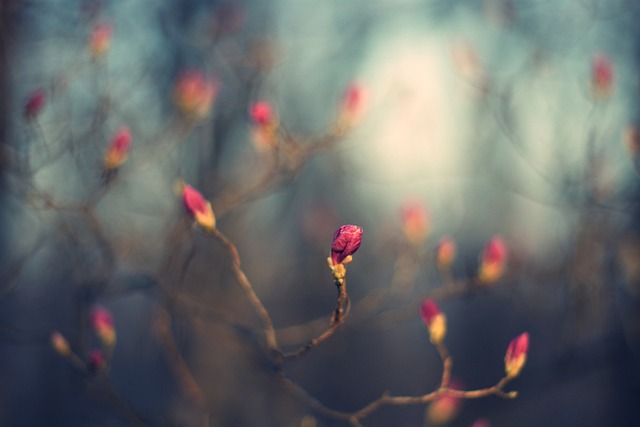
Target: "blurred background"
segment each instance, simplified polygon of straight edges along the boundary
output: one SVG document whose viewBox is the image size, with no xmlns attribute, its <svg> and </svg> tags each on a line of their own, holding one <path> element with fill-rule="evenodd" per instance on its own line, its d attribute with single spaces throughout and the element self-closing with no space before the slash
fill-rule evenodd
<svg viewBox="0 0 640 427">
<path fill-rule="evenodd" d="M 447 343 L 456 386 L 469 391 L 492 386 L 504 375 L 503 355 L 510 340 L 526 330 L 531 336 L 526 368 L 506 389 L 520 392 L 515 401 L 495 397 L 422 405 L 382 407 L 361 421 L 364 426 L 637 426 L 640 421 L 640 330 L 639 113 L 640 3 L 630 0 L 376 0 L 328 1 L 8 0 L 0 3 L 0 141 L 2 246 L 0 253 L 0 426 L 340 426 L 349 424 L 317 408 L 316 400 L 332 410 L 355 412 L 384 393 L 415 397 L 437 389 L 443 366 L 417 311 L 423 297 L 435 298 L 448 320 Z M 335 303 L 335 288 L 326 262 L 335 228 L 354 223 L 364 228 L 363 243 L 347 270 L 351 309 L 345 325 L 330 339 L 281 370 L 307 392 L 304 398 L 283 385 L 263 344 L 261 321 L 234 278 L 227 250 L 191 225 L 180 200 L 181 182 L 192 184 L 212 203 L 220 229 L 237 246 L 244 271 L 272 318 L 281 348 L 292 351 L 326 329 Z M 500 235 L 507 249 L 505 274 L 488 284 L 477 280 L 484 246 Z M 116 133 L 126 125 L 132 145 L 126 162 L 110 170 L 103 161 Z M 111 347 L 96 332 L 93 314 L 99 305 L 111 313 L 117 340 Z M 450 267 L 437 262 L 438 242 L 447 236 L 458 249 Z M 55 330 L 63 335 L 75 357 L 50 344 Z M 271 114 L 261 120 L 252 107 L 259 101 L 268 101 Z"/>
</svg>

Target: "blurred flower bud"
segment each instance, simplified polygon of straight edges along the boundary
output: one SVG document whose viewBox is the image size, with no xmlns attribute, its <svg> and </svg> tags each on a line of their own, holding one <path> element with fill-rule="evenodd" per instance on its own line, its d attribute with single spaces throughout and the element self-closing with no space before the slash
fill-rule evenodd
<svg viewBox="0 0 640 427">
<path fill-rule="evenodd" d="M 257 148 L 261 150 L 272 148 L 277 145 L 277 138 L 278 118 L 270 103 L 266 101 L 258 101 L 253 103 L 249 112 L 254 125 L 253 134 L 253 140 Z"/>
<path fill-rule="evenodd" d="M 348 263 L 350 261 L 350 257 L 357 251 L 360 246 L 364 229 L 355 225 L 343 225 L 334 232 L 331 251 L 331 260 L 334 266 L 344 263 Z"/>
<path fill-rule="evenodd" d="M 478 419 L 470 426 L 473 427 L 491 427 L 491 425 L 489 421 L 481 418 L 482 419 Z"/>
<path fill-rule="evenodd" d="M 446 316 L 440 310 L 439 306 L 432 299 L 425 299 L 420 306 L 420 315 L 424 324 L 428 327 L 431 342 L 437 345 L 442 342 L 446 334 Z"/>
<path fill-rule="evenodd" d="M 24 113 L 27 119 L 32 119 L 38 116 L 43 108 L 45 104 L 46 100 L 46 92 L 42 89 L 36 89 L 28 98 L 25 107 Z"/>
<path fill-rule="evenodd" d="M 448 237 L 443 237 L 439 242 L 436 248 L 436 263 L 438 267 L 443 270 L 449 269 L 453 263 L 455 259 L 457 249 L 456 244 L 454 240 Z"/>
<path fill-rule="evenodd" d="M 503 239 L 499 236 L 494 236 L 486 245 L 481 256 L 481 259 L 478 274 L 479 283 L 488 284 L 493 283 L 502 277 L 506 268 L 507 254 L 507 249 Z"/>
<path fill-rule="evenodd" d="M 106 365 L 106 360 L 103 353 L 100 349 L 93 349 L 90 354 L 87 366 L 90 372 L 96 373 L 104 369 Z"/>
<path fill-rule="evenodd" d="M 56 331 L 51 334 L 51 345 L 54 350 L 61 356 L 65 357 L 69 355 L 71 351 L 69 344 L 65 337 L 60 333 L 60 332 Z"/>
<path fill-rule="evenodd" d="M 95 306 L 91 311 L 90 316 L 91 326 L 105 347 L 111 347 L 115 344 L 116 336 L 113 317 L 110 311 L 104 307 L 100 306 Z"/>
<path fill-rule="evenodd" d="M 198 119 L 203 118 L 209 113 L 214 102 L 219 88 L 219 84 L 215 80 L 207 79 L 201 71 L 189 70 L 180 75 L 176 84 L 174 91 L 174 102 L 178 108 L 185 116 Z"/>
<path fill-rule="evenodd" d="M 91 33 L 89 41 L 89 48 L 92 58 L 96 59 L 104 55 L 109 48 L 113 32 L 113 28 L 111 24 L 102 22 L 94 26 Z"/>
<path fill-rule="evenodd" d="M 427 408 L 426 413 L 426 417 L 429 422 L 428 425 L 442 425 L 450 422 L 457 416 L 461 409 L 462 401 L 460 398 L 454 397 L 449 395 L 443 394 L 431 402 Z M 450 385 L 450 389 L 457 389 L 461 388 L 460 384 Z"/>
<path fill-rule="evenodd" d="M 627 128 L 624 133 L 624 142 L 626 147 L 628 151 L 633 157 L 637 157 L 640 153 L 640 129 L 634 125 Z"/>
<path fill-rule="evenodd" d="M 107 170 L 115 169 L 121 166 L 127 159 L 131 146 L 132 138 L 130 130 L 127 126 L 122 126 L 113 137 L 104 158 L 104 165 Z"/>
<path fill-rule="evenodd" d="M 183 204 L 189 216 L 201 227 L 206 230 L 211 230 L 215 228 L 216 220 L 212 208 L 211 203 L 204 198 L 201 193 L 189 185 L 184 185 L 182 194 L 183 200 Z"/>
<path fill-rule="evenodd" d="M 598 99 L 606 99 L 611 94 L 614 77 L 614 70 L 612 60 L 607 56 L 601 53 L 595 55 L 592 61 L 591 80 L 593 95 Z"/>
<path fill-rule="evenodd" d="M 341 129 L 347 129 L 357 124 L 363 118 L 366 102 L 366 94 L 363 86 L 357 83 L 351 83 L 346 89 L 343 95 L 342 102 L 340 109 L 338 124 Z"/>
<path fill-rule="evenodd" d="M 426 208 L 421 204 L 417 202 L 407 202 L 401 210 L 403 231 L 407 240 L 414 245 L 419 245 L 426 239 L 429 233 L 429 220 Z"/>
<path fill-rule="evenodd" d="M 505 370 L 507 378 L 513 378 L 519 375 L 526 362 L 527 355 L 529 344 L 529 334 L 525 332 L 512 340 L 511 341 L 507 349 L 504 360 L 505 364 Z"/>
</svg>

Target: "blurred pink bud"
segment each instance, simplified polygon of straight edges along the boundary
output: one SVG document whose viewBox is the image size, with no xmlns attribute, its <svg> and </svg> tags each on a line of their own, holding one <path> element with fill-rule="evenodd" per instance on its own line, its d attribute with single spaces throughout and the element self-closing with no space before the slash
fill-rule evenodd
<svg viewBox="0 0 640 427">
<path fill-rule="evenodd" d="M 44 106 L 46 101 L 46 92 L 42 89 L 36 89 L 29 97 L 25 105 L 25 116 L 30 119 L 37 117 L 40 113 Z"/>
<path fill-rule="evenodd" d="M 504 360 L 505 364 L 505 371 L 508 378 L 513 378 L 517 376 L 525 365 L 529 344 L 529 334 L 525 332 L 515 338 L 510 342 L 506 352 Z"/>
<path fill-rule="evenodd" d="M 334 233 L 331 251 L 331 259 L 334 266 L 336 266 L 343 263 L 347 257 L 349 257 L 355 253 L 360 246 L 363 234 L 363 230 L 361 227 L 354 225 L 343 225 L 337 229 Z"/>
<path fill-rule="evenodd" d="M 405 204 L 403 207 L 401 212 L 403 225 L 403 231 L 408 241 L 415 245 L 422 243 L 427 237 L 429 233 L 429 218 L 427 210 L 425 206 L 417 202 L 412 201 Z"/>
<path fill-rule="evenodd" d="M 260 126 L 269 126 L 274 124 L 276 120 L 275 114 L 271 105 L 268 101 L 258 101 L 253 103 L 250 109 L 250 116 L 254 123 Z"/>
<path fill-rule="evenodd" d="M 627 149 L 632 156 L 638 156 L 640 153 L 640 129 L 636 126 L 629 126 L 624 133 L 624 139 L 625 145 Z"/>
<path fill-rule="evenodd" d="M 432 401 L 427 408 L 426 417 L 431 425 L 442 425 L 450 422 L 457 416 L 460 411 L 462 404 L 462 400 L 459 398 L 444 394 Z M 461 384 L 453 384 L 448 388 L 455 389 L 461 389 Z"/>
<path fill-rule="evenodd" d="M 478 276 L 480 282 L 486 284 L 494 282 L 502 277 L 506 266 L 507 254 L 507 249 L 504 240 L 499 236 L 494 236 L 486 245 L 482 253 Z"/>
<path fill-rule="evenodd" d="M 611 94 L 614 77 L 614 71 L 613 64 L 610 58 L 603 54 L 596 54 L 592 61 L 592 87 L 595 95 L 599 98 L 606 98 Z"/>
<path fill-rule="evenodd" d="M 435 344 L 440 344 L 446 335 L 446 316 L 441 311 L 436 302 L 430 299 L 425 299 L 420 306 L 420 315 L 422 320 L 429 330 L 431 341 Z"/>
<path fill-rule="evenodd" d="M 111 170 L 119 167 L 126 161 L 131 147 L 132 139 L 130 129 L 126 126 L 122 126 L 113 137 L 105 155 L 104 162 L 105 168 Z"/>
<path fill-rule="evenodd" d="M 89 49 L 93 58 L 98 58 L 105 54 L 109 48 L 113 32 L 113 28 L 111 24 L 103 22 L 104 23 L 97 23 L 92 30 L 89 41 Z"/>
<path fill-rule="evenodd" d="M 457 250 L 455 241 L 448 237 L 443 237 L 439 242 L 436 248 L 436 263 L 439 268 L 443 269 L 447 269 L 451 267 L 455 258 Z"/>
<path fill-rule="evenodd" d="M 112 346 L 115 344 L 116 336 L 113 317 L 110 311 L 104 307 L 100 306 L 94 306 L 91 311 L 90 316 L 91 325 L 94 330 L 104 345 L 108 346 Z"/>
<path fill-rule="evenodd" d="M 363 86 L 354 82 L 347 87 L 343 95 L 339 121 L 339 125 L 343 127 L 351 127 L 361 120 L 364 113 L 366 102 L 366 94 Z"/>
<path fill-rule="evenodd" d="M 51 343 L 52 347 L 59 355 L 64 357 L 68 356 L 71 352 L 70 346 L 68 342 L 64 336 L 60 332 L 56 331 L 51 334 Z"/>
<path fill-rule="evenodd" d="M 105 366 L 106 360 L 103 353 L 100 349 L 95 349 L 90 352 L 88 363 L 88 369 L 94 373 L 102 370 Z"/>
<path fill-rule="evenodd" d="M 209 230 L 215 228 L 215 216 L 212 209 L 211 203 L 204 198 L 201 193 L 189 185 L 185 185 L 183 189 L 183 204 L 189 216 L 193 218 L 196 223 L 203 228 Z"/>
<path fill-rule="evenodd" d="M 176 84 L 174 91 L 174 100 L 179 110 L 187 116 L 195 118 L 204 118 L 209 112 L 214 102 L 219 88 L 219 84 L 215 80 L 207 78 L 202 72 L 194 70 L 190 70 L 181 74 Z"/>
<path fill-rule="evenodd" d="M 470 426 L 473 427 L 491 427 L 491 425 L 489 421 L 485 419 L 478 419 Z"/>
</svg>

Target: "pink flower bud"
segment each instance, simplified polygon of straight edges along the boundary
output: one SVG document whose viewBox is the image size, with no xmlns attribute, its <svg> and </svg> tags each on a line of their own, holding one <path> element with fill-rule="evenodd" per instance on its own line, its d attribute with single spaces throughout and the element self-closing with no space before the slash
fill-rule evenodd
<svg viewBox="0 0 640 427">
<path fill-rule="evenodd" d="M 436 263 L 438 267 L 442 269 L 446 269 L 450 268 L 455 258 L 457 249 L 456 244 L 454 240 L 448 237 L 443 237 L 439 242 L 436 248 Z"/>
<path fill-rule="evenodd" d="M 341 126 L 346 127 L 351 127 L 361 120 L 364 112 L 366 101 L 366 95 L 363 86 L 357 83 L 351 83 L 346 89 L 343 95 L 340 113 L 340 117 L 339 121 Z"/>
<path fill-rule="evenodd" d="M 93 29 L 90 36 L 89 43 L 89 49 L 93 58 L 97 58 L 100 57 L 106 53 L 110 45 L 113 31 L 112 25 L 108 23 L 98 23 Z"/>
<path fill-rule="evenodd" d="M 56 331 L 51 334 L 51 344 L 53 349 L 61 356 L 65 357 L 69 355 L 71 351 L 69 344 L 65 337 L 60 333 L 60 332 Z"/>
<path fill-rule="evenodd" d="M 91 325 L 94 330 L 104 345 L 109 347 L 115 345 L 116 336 L 114 322 L 111 312 L 103 306 L 96 306 L 91 310 L 90 317 Z"/>
<path fill-rule="evenodd" d="M 640 153 L 640 129 L 636 126 L 629 126 L 624 133 L 624 142 L 627 149 L 632 156 L 638 156 Z"/>
<path fill-rule="evenodd" d="M 491 425 L 489 421 L 485 419 L 478 419 L 470 426 L 473 427 L 491 427 Z"/>
<path fill-rule="evenodd" d="M 336 266 L 343 263 L 347 257 L 349 257 L 355 253 L 360 246 L 363 234 L 363 230 L 361 227 L 354 225 L 343 225 L 334 232 L 331 253 L 331 260 L 334 266 Z"/>
<path fill-rule="evenodd" d="M 514 378 L 520 373 L 525 364 L 529 345 L 529 334 L 525 332 L 515 338 L 510 342 L 506 352 L 504 361 L 505 363 L 505 371 L 508 378 Z"/>
<path fill-rule="evenodd" d="M 605 98 L 611 94 L 614 77 L 614 71 L 613 64 L 610 58 L 603 54 L 596 54 L 592 61 L 592 87 L 595 95 L 599 98 Z"/>
<path fill-rule="evenodd" d="M 506 267 L 507 253 L 506 245 L 503 239 L 499 236 L 494 236 L 487 244 L 484 249 L 482 255 L 478 275 L 480 282 L 485 284 L 492 283 L 501 278 Z"/>
<path fill-rule="evenodd" d="M 88 363 L 88 368 L 91 372 L 95 373 L 102 370 L 106 366 L 106 361 L 103 352 L 99 349 L 95 349 L 90 352 Z"/>
<path fill-rule="evenodd" d="M 428 213 L 424 205 L 415 201 L 411 201 L 404 205 L 401 212 L 403 224 L 403 231 L 408 241 L 416 246 L 421 243 L 427 238 L 429 231 L 429 220 Z"/>
<path fill-rule="evenodd" d="M 448 423 L 454 419 L 457 416 L 461 409 L 463 399 L 445 394 L 438 397 L 429 404 L 426 411 L 426 417 L 429 421 L 429 425 L 443 425 Z M 454 389 L 460 389 L 462 385 L 453 381 L 449 388 Z"/>
<path fill-rule="evenodd" d="M 122 126 L 113 137 L 105 155 L 104 162 L 105 168 L 109 170 L 117 168 L 125 162 L 128 156 L 131 146 L 132 138 L 130 130 L 127 126 Z"/>
<path fill-rule="evenodd" d="M 420 315 L 422 320 L 429 330 L 431 341 L 435 344 L 440 344 L 446 335 L 446 316 L 441 311 L 436 302 L 430 299 L 425 299 L 420 306 Z"/>
<path fill-rule="evenodd" d="M 204 118 L 209 112 L 213 104 L 219 88 L 219 84 L 215 80 L 207 79 L 201 71 L 189 70 L 180 75 L 176 84 L 174 92 L 174 100 L 178 108 L 184 115 L 195 118 Z"/>
<path fill-rule="evenodd" d="M 253 103 L 250 109 L 250 115 L 255 124 L 262 126 L 268 126 L 272 125 L 276 120 L 275 114 L 272 107 L 270 103 L 266 101 L 258 101 Z"/>
<path fill-rule="evenodd" d="M 42 89 L 36 89 L 29 97 L 25 105 L 25 115 L 28 119 L 32 119 L 38 116 L 43 108 L 45 104 L 46 100 L 46 92 Z"/>
<path fill-rule="evenodd" d="M 208 230 L 215 228 L 215 216 L 212 209 L 211 203 L 206 200 L 201 193 L 189 185 L 185 185 L 183 189 L 183 204 L 189 216 L 201 227 Z"/>
</svg>

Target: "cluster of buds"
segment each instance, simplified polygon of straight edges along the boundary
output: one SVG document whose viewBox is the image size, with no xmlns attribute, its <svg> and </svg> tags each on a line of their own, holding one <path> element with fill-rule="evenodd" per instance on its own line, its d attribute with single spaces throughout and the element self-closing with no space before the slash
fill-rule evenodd
<svg viewBox="0 0 640 427">
<path fill-rule="evenodd" d="M 431 342 L 436 345 L 440 345 L 445 337 L 447 328 L 446 321 L 446 316 L 441 311 L 436 302 L 430 299 L 425 299 L 420 306 L 420 316 L 429 331 Z"/>
<path fill-rule="evenodd" d="M 113 317 L 110 311 L 104 307 L 100 306 L 96 306 L 91 310 L 90 317 L 90 322 L 94 331 L 102 343 L 107 348 L 111 348 L 115 345 L 116 339 L 116 335 Z"/>
<path fill-rule="evenodd" d="M 515 338 L 509 343 L 504 360 L 506 377 L 510 379 L 517 377 L 520 373 L 526 362 L 529 343 L 529 334 L 525 332 Z"/>
<path fill-rule="evenodd" d="M 104 157 L 104 166 L 107 171 L 111 171 L 117 169 L 126 161 L 131 148 L 132 138 L 130 130 L 127 126 L 122 126 L 113 137 L 107 150 Z"/>
<path fill-rule="evenodd" d="M 46 100 L 46 94 L 44 90 L 40 88 L 31 93 L 26 101 L 24 110 L 24 114 L 27 119 L 35 119 L 40 113 L 44 107 Z"/>
<path fill-rule="evenodd" d="M 197 225 L 201 227 L 205 230 L 210 231 L 214 229 L 216 224 L 216 219 L 210 202 L 203 197 L 201 193 L 188 184 L 184 184 L 182 190 L 182 197 L 183 205 L 189 217 L 193 219 Z"/>
<path fill-rule="evenodd" d="M 362 240 L 363 230 L 361 227 L 354 225 L 343 225 L 334 232 L 330 256 L 327 260 L 329 267 L 333 274 L 334 278 L 338 283 L 342 284 L 346 275 L 346 271 L 345 264 L 352 262 L 352 256 L 359 248 Z"/>
<path fill-rule="evenodd" d="M 250 116 L 254 126 L 253 129 L 253 140 L 256 146 L 260 150 L 264 150 L 272 148 L 276 146 L 278 141 L 277 138 L 278 118 L 271 104 L 266 101 L 258 101 L 253 103 L 249 111 Z"/>
<path fill-rule="evenodd" d="M 342 101 L 338 118 L 338 130 L 345 131 L 356 125 L 363 118 L 366 102 L 366 94 L 363 86 L 357 83 L 351 83 L 346 89 L 343 95 Z"/>
<path fill-rule="evenodd" d="M 405 237 L 409 243 L 416 246 L 425 241 L 429 233 L 429 217 L 425 206 L 417 202 L 412 201 L 404 205 L 401 211 L 402 221 L 402 229 Z"/>
<path fill-rule="evenodd" d="M 178 78 L 174 91 L 174 102 L 182 114 L 189 118 L 196 119 L 202 119 L 208 114 L 212 107 L 219 89 L 219 84 L 215 80 L 207 78 L 201 71 L 190 70 L 183 73 Z"/>
<path fill-rule="evenodd" d="M 113 32 L 113 28 L 111 24 L 103 22 L 96 24 L 92 30 L 89 40 L 88 46 L 92 57 L 94 60 L 103 56 L 109 49 Z"/>
<path fill-rule="evenodd" d="M 443 237 L 438 243 L 436 247 L 436 264 L 440 270 L 449 270 L 454 262 L 456 255 L 457 249 L 455 241 L 451 238 L 447 237 Z"/>
<path fill-rule="evenodd" d="M 507 249 L 504 240 L 499 236 L 493 236 L 486 245 L 482 253 L 478 273 L 478 279 L 481 284 L 490 284 L 500 279 L 503 275 L 506 268 L 507 260 Z"/>
<path fill-rule="evenodd" d="M 606 99 L 611 94 L 614 80 L 614 69 L 613 64 L 610 58 L 603 54 L 596 54 L 592 60 L 591 79 L 592 92 L 597 99 Z"/>
</svg>

